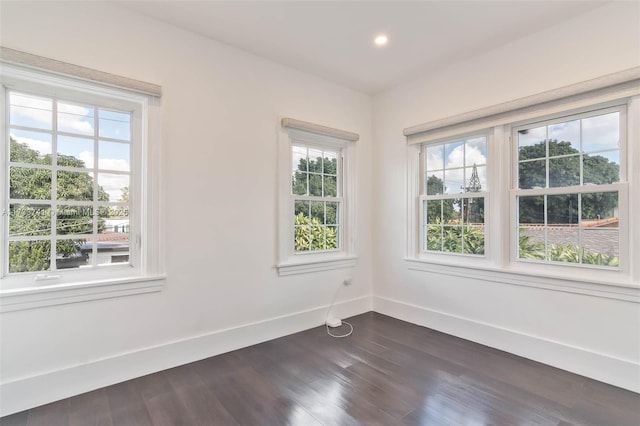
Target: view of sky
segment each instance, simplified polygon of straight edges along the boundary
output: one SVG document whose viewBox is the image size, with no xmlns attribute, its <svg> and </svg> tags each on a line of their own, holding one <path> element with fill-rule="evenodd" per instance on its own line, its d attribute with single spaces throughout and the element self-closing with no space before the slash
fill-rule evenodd
<svg viewBox="0 0 640 426">
<path fill-rule="evenodd" d="M 475 163 L 482 188 L 487 190 L 487 172 L 486 168 L 487 152 L 487 142 L 485 137 L 475 138 L 427 147 L 426 156 L 426 163 L 427 177 L 436 176 L 444 182 L 445 189 L 444 193 L 458 193 L 465 192 L 465 187 L 469 186 L 470 177 Z"/>
</svg>

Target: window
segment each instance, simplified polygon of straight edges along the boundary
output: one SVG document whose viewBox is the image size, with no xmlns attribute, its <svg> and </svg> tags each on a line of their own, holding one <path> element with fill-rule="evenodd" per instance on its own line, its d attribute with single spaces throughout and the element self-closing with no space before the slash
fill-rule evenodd
<svg viewBox="0 0 640 426">
<path fill-rule="evenodd" d="M 477 136 L 443 143 L 425 144 L 422 148 L 424 162 L 423 166 L 425 171 L 422 186 L 421 207 L 423 220 L 421 238 L 423 251 L 430 252 L 483 255 L 485 251 L 484 219 L 485 213 L 485 196 L 487 189 L 487 136 Z"/>
<path fill-rule="evenodd" d="M 353 193 L 352 177 L 354 172 L 352 146 L 358 135 L 291 119 L 283 119 L 284 129 L 280 151 L 282 167 L 280 173 L 280 255 L 278 270 L 281 275 L 309 272 L 355 265 L 353 227 L 354 205 L 349 195 Z"/>
<path fill-rule="evenodd" d="M 405 129 L 408 138 L 409 208 L 408 225 L 408 264 L 411 269 L 482 278 L 518 285 L 538 286 L 626 299 L 630 293 L 626 289 L 637 287 L 640 280 L 640 251 L 636 242 L 640 234 L 640 224 L 634 218 L 640 205 L 640 168 L 633 165 L 640 152 L 637 142 L 640 129 L 640 82 L 635 75 L 621 73 L 508 103 Z"/>
<path fill-rule="evenodd" d="M 621 108 L 599 110 L 549 121 L 528 124 L 514 129 L 512 139 L 517 146 L 517 179 L 515 192 L 517 212 L 517 256 L 518 260 L 557 262 L 586 265 L 596 265 L 613 268 L 620 265 L 620 196 L 625 187 L 621 182 L 621 160 L 624 156 L 624 132 L 620 132 L 625 109 Z"/>
<path fill-rule="evenodd" d="M 0 291 L 1 311 L 27 308 L 158 290 L 162 284 L 160 238 L 160 224 L 156 212 L 159 207 L 159 188 L 149 183 L 159 176 L 158 154 L 148 149 L 150 136 L 156 137 L 158 101 L 149 96 L 33 69 L 3 63 L 2 76 L 3 139 L 0 156 L 2 172 L 2 243 L 0 247 L 1 280 Z"/>
</svg>

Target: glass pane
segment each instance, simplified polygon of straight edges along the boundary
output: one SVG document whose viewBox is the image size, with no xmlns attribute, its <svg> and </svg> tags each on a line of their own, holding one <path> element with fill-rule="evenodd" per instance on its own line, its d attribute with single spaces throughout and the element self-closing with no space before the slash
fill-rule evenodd
<svg viewBox="0 0 640 426">
<path fill-rule="evenodd" d="M 594 151 L 620 148 L 620 121 L 619 112 L 615 112 L 608 114 L 582 119 L 582 149 L 585 153 Z"/>
<path fill-rule="evenodd" d="M 332 197 L 336 197 L 337 195 L 337 177 L 335 176 L 325 176 L 327 175 L 323 176 L 323 184 L 324 196 Z"/>
<path fill-rule="evenodd" d="M 102 137 L 125 140 L 129 141 L 131 138 L 131 113 L 126 113 L 99 109 L 99 136 Z"/>
<path fill-rule="evenodd" d="M 486 164 L 487 155 L 486 148 L 486 138 L 484 137 L 479 138 L 469 139 L 466 144 L 465 153 L 465 166 L 469 167 L 474 165 L 478 165 L 477 166 Z"/>
<path fill-rule="evenodd" d="M 120 171 L 130 171 L 130 144 L 126 143 L 109 142 L 105 141 L 99 141 L 99 154 L 98 165 L 99 169 L 115 170 Z"/>
<path fill-rule="evenodd" d="M 47 205 L 23 204 L 11 204 L 9 210 L 9 237 L 42 236 L 51 234 L 51 207 Z"/>
<path fill-rule="evenodd" d="M 48 130 L 52 130 L 52 121 L 53 116 L 52 109 L 52 100 L 28 95 L 11 92 L 9 96 L 10 104 L 10 124 L 15 125 Z"/>
<path fill-rule="evenodd" d="M 311 225 L 320 224 L 325 224 L 325 215 L 324 206 L 325 208 L 324 202 L 310 202 L 311 220 Z"/>
<path fill-rule="evenodd" d="M 328 250 L 337 249 L 339 246 L 339 228 L 336 226 L 326 226 L 325 243 L 325 248 Z"/>
<path fill-rule="evenodd" d="M 307 170 L 307 148 L 300 146 L 292 146 L 292 171 L 301 171 L 305 172 L 309 170 Z"/>
<path fill-rule="evenodd" d="M 306 226 L 295 226 L 294 233 L 294 247 L 296 251 L 307 251 L 311 249 L 311 241 L 312 239 L 311 234 L 311 230 L 310 226 Z"/>
<path fill-rule="evenodd" d="M 547 195 L 547 225 L 556 224 L 564 226 L 576 226 L 578 223 L 578 194 Z"/>
<path fill-rule="evenodd" d="M 459 214 L 460 208 L 458 200 L 448 199 L 444 199 L 446 200 L 442 200 L 442 215 L 443 223 L 450 223 L 459 220 Z"/>
<path fill-rule="evenodd" d="M 444 146 L 441 144 L 434 146 L 427 146 L 426 153 L 426 170 L 440 170 L 444 168 Z"/>
<path fill-rule="evenodd" d="M 129 217 L 119 215 L 118 209 L 108 208 L 101 209 L 98 225 L 99 233 L 97 247 L 98 251 L 97 258 L 97 264 L 102 265 L 116 263 L 127 263 L 129 259 L 130 223 Z"/>
<path fill-rule="evenodd" d="M 444 175 L 444 171 L 438 171 L 434 172 L 427 172 L 427 180 L 426 185 L 427 191 L 427 195 L 434 195 L 443 194 L 444 190 L 444 180 L 443 182 Z"/>
<path fill-rule="evenodd" d="M 10 161 L 15 162 L 38 164 L 51 164 L 52 142 L 51 134 L 47 133 L 29 131 L 14 129 L 10 129 Z"/>
<path fill-rule="evenodd" d="M 546 160 L 538 160 L 536 161 L 521 162 L 518 166 L 519 187 L 520 189 L 541 188 L 546 188 Z"/>
<path fill-rule="evenodd" d="M 306 217 L 308 218 L 310 214 L 310 203 L 307 201 L 295 201 L 294 208 L 294 215 L 297 216 L 301 214 Z M 306 224 L 306 222 L 300 222 L 304 219 L 300 218 L 296 218 L 296 223 L 294 224 L 299 225 Z"/>
<path fill-rule="evenodd" d="M 518 131 L 518 142 L 519 160 L 542 158 L 546 157 L 546 126 L 536 128 L 528 129 Z"/>
<path fill-rule="evenodd" d="M 60 135 L 57 140 L 57 148 L 58 156 L 57 163 L 61 166 L 65 166 L 83 168 L 92 168 L 94 163 L 94 143 L 92 139 L 64 136 Z"/>
<path fill-rule="evenodd" d="M 443 252 L 447 252 L 462 253 L 462 226 L 443 226 Z"/>
<path fill-rule="evenodd" d="M 444 177 L 444 192 L 447 194 L 452 194 L 459 193 L 463 192 L 464 188 L 464 169 L 454 169 L 452 170 L 445 170 Z"/>
<path fill-rule="evenodd" d="M 98 201 L 125 201 L 124 198 L 129 192 L 129 175 L 125 174 L 112 174 L 100 173 L 98 176 Z"/>
<path fill-rule="evenodd" d="M 308 150 L 309 162 L 308 166 L 310 172 L 322 173 L 323 151 L 318 149 L 310 148 Z"/>
<path fill-rule="evenodd" d="M 337 153 L 332 151 L 325 151 L 324 154 L 323 169 L 323 173 L 333 175 L 337 175 Z"/>
<path fill-rule="evenodd" d="M 93 174 L 88 172 L 80 172 L 60 171 L 57 172 L 57 199 L 62 200 L 89 201 L 93 200 Z"/>
<path fill-rule="evenodd" d="M 10 167 L 10 198 L 15 199 L 29 199 L 42 200 L 51 199 L 51 187 L 52 175 L 50 170 L 37 169 L 33 168 Z"/>
<path fill-rule="evenodd" d="M 518 222 L 521 227 L 524 224 L 533 224 L 539 227 L 545 225 L 545 215 L 544 196 L 526 196 L 522 197 L 518 197 Z"/>
<path fill-rule="evenodd" d="M 442 221 L 442 200 L 430 200 L 424 202 L 425 223 L 430 224 L 440 224 Z"/>
<path fill-rule="evenodd" d="M 293 194 L 298 195 L 307 195 L 308 173 L 305 173 L 297 171 L 293 173 L 292 182 L 292 190 Z"/>
<path fill-rule="evenodd" d="M 571 156 L 569 157 L 553 158 L 549 159 L 549 187 L 562 187 L 567 186 L 580 185 L 580 156 Z"/>
<path fill-rule="evenodd" d="M 482 166 L 478 167 L 475 166 L 471 167 L 465 168 L 465 172 L 466 184 L 463 192 L 479 192 L 487 189 L 486 174 L 486 166 Z"/>
<path fill-rule="evenodd" d="M 607 184 L 621 181 L 620 180 L 620 153 L 617 149 L 616 151 L 601 152 L 597 154 L 585 154 L 583 157 L 583 184 Z"/>
<path fill-rule="evenodd" d="M 56 242 L 56 267 L 59 269 L 66 269 L 77 268 L 89 265 L 91 257 L 90 250 L 87 250 L 87 239 L 58 239 Z"/>
<path fill-rule="evenodd" d="M 554 124 L 548 127 L 548 132 L 549 156 L 565 155 L 575 153 L 579 153 L 580 149 L 580 120 L 574 120 L 572 121 Z"/>
<path fill-rule="evenodd" d="M 463 252 L 467 254 L 471 254 L 480 255 L 484 254 L 484 230 L 483 226 L 479 225 L 469 225 L 464 227 L 463 240 Z"/>
<path fill-rule="evenodd" d="M 445 168 L 449 168 L 460 167 L 464 166 L 464 141 L 459 141 L 450 143 L 444 145 L 445 159 Z"/>
<path fill-rule="evenodd" d="M 581 219 L 582 239 L 582 263 L 609 266 L 619 266 L 619 229 L 618 206 L 618 196 L 617 192 L 581 194 L 581 207 L 582 215 Z"/>
<path fill-rule="evenodd" d="M 337 202 L 327 202 L 325 203 L 326 207 L 326 223 L 329 224 L 338 224 L 339 222 L 339 217 L 338 213 L 339 213 L 338 209 L 339 207 Z"/>
<path fill-rule="evenodd" d="M 56 231 L 57 235 L 74 234 L 91 234 L 93 231 L 93 208 L 90 206 L 81 206 L 59 205 L 57 209 L 56 220 Z"/>
<path fill-rule="evenodd" d="M 433 251 L 442 251 L 442 228 L 439 226 L 426 226 L 426 249 Z"/>
<path fill-rule="evenodd" d="M 57 120 L 57 125 L 58 131 L 66 132 L 84 135 L 94 135 L 94 127 L 95 123 L 94 108 L 90 106 L 81 105 L 58 101 L 57 105 L 58 109 Z"/>
<path fill-rule="evenodd" d="M 323 180 L 321 174 L 317 174 L 309 173 L 309 195 L 314 196 L 322 196 L 323 192 L 323 186 L 322 188 Z"/>
<path fill-rule="evenodd" d="M 43 271 L 49 270 L 50 262 L 51 244 L 49 240 L 40 240 L 36 241 L 9 241 L 9 273 Z"/>
<path fill-rule="evenodd" d="M 551 195 L 547 196 L 547 222 L 549 226 L 547 228 L 547 260 L 574 263 L 579 263 L 579 238 L 578 217 L 578 194 L 569 194 L 565 195 Z"/>
<path fill-rule="evenodd" d="M 467 224 L 484 224 L 484 198 L 467 198 L 463 199 L 464 203 L 464 222 Z"/>
<path fill-rule="evenodd" d="M 518 234 L 519 239 L 518 254 L 518 258 L 541 260 L 545 260 L 545 221 L 544 214 L 545 210 L 544 203 L 544 196 L 532 196 L 530 197 L 518 197 L 518 225 L 519 223 Z"/>
</svg>

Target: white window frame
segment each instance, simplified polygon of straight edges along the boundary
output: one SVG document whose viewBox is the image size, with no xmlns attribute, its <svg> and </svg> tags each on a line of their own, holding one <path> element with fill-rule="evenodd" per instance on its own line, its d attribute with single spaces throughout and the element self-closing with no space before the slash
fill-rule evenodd
<svg viewBox="0 0 640 426">
<path fill-rule="evenodd" d="M 277 269 L 280 276 L 308 273 L 334 269 L 354 267 L 357 260 L 355 238 L 355 142 L 357 135 L 346 132 L 296 120 L 284 118 L 279 137 L 279 208 L 278 223 L 279 233 Z M 291 180 L 292 172 L 292 145 L 298 145 L 335 150 L 339 152 L 338 165 L 338 197 L 319 197 L 318 200 L 325 198 L 329 201 L 339 201 L 339 248 L 332 250 L 306 251 L 294 251 L 294 203 L 299 196 L 292 194 Z"/>
<path fill-rule="evenodd" d="M 514 285 L 542 288 L 621 300 L 640 301 L 640 223 L 631 219 L 630 212 L 640 212 L 640 80 L 640 68 L 638 68 L 511 102 L 405 129 L 404 133 L 408 138 L 407 152 L 408 190 L 407 264 L 409 269 Z M 573 187 L 571 192 L 596 192 L 619 191 L 620 235 L 620 266 L 616 267 L 550 262 L 544 263 L 517 258 L 517 195 L 525 193 L 567 193 L 565 188 L 533 189 L 521 190 L 517 188 L 517 149 L 512 136 L 519 126 L 593 112 L 599 110 L 619 107 L 627 112 L 621 116 L 621 148 L 621 177 L 619 183 L 605 185 Z M 485 257 L 426 254 L 421 251 L 421 147 L 426 143 L 462 138 L 484 129 L 489 133 L 488 148 L 488 185 L 490 192 L 485 203 Z"/>
<path fill-rule="evenodd" d="M 160 211 L 160 149 L 150 149 L 150 145 L 159 143 L 160 103 L 159 98 L 121 89 L 82 79 L 13 64 L 3 63 L 0 76 L 2 86 L 1 103 L 3 142 L 0 154 L 0 168 L 6 183 L 0 190 L 3 214 L 2 219 L 2 243 L 0 249 L 3 269 L 0 280 L 0 312 L 9 311 L 150 292 L 161 290 L 164 284 L 162 235 Z M 132 148 L 130 183 L 131 256 L 129 264 L 103 267 L 28 273 L 8 274 L 4 268 L 8 247 L 8 192 L 8 166 L 9 128 L 6 94 L 8 90 L 58 98 L 71 101 L 129 110 L 133 112 Z"/>
</svg>

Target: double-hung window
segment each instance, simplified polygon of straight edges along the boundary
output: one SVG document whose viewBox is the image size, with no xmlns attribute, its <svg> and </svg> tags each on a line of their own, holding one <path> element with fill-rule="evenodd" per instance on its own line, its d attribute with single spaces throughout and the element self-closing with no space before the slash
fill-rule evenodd
<svg viewBox="0 0 640 426">
<path fill-rule="evenodd" d="M 353 145 L 359 136 L 352 133 L 291 119 L 283 119 L 283 131 L 280 147 L 280 251 L 278 265 L 279 275 L 302 273 L 353 266 L 355 262 L 354 209 L 354 166 Z"/>
<path fill-rule="evenodd" d="M 413 269 L 466 275 L 471 274 L 504 282 L 531 285 L 558 286 L 558 279 L 572 281 L 571 291 L 584 286 L 611 295 L 610 284 L 625 288 L 637 286 L 640 281 L 640 225 L 635 218 L 640 207 L 640 144 L 640 79 L 636 72 L 623 72 L 558 90 L 405 129 L 408 140 L 409 197 L 408 202 L 408 265 Z M 625 291 L 617 290 L 616 297 L 627 298 Z"/>
<path fill-rule="evenodd" d="M 158 150 L 149 150 L 151 137 L 157 144 L 157 97 L 111 86 L 111 82 L 89 81 L 75 77 L 19 65 L 3 63 L 1 78 L 2 86 L 2 149 L 0 153 L 2 212 L 0 256 L 0 292 L 3 311 L 158 290 L 162 284 L 159 209 L 159 163 Z M 73 66 L 71 70 L 115 80 L 120 83 L 127 79 Z M 59 67 L 61 63 L 38 57 L 36 63 Z M 10 51 L 14 57 L 30 59 L 31 55 Z"/>
</svg>

